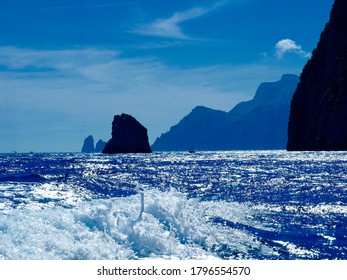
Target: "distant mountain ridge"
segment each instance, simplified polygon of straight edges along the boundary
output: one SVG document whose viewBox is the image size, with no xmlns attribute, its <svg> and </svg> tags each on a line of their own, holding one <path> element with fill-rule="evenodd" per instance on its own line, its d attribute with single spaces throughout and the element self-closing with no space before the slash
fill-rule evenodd
<svg viewBox="0 0 347 280">
<path fill-rule="evenodd" d="M 197 106 L 175 126 L 171 127 L 169 131 L 158 137 L 152 146 L 152 150 L 157 151 L 182 151 L 191 149 L 202 150 L 249 150 L 272 149 L 285 149 L 287 140 L 287 128 L 289 113 L 290 102 L 299 80 L 299 76 L 286 74 L 278 82 L 269 82 L 263 83 L 259 86 L 253 99 L 237 104 L 231 111 L 227 112 L 212 109 L 202 106 Z"/>
</svg>

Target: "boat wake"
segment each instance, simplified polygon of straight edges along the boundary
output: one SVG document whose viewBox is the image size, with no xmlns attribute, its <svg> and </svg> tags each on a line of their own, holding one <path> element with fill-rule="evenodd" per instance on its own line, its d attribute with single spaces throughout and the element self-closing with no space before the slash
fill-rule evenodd
<svg viewBox="0 0 347 280">
<path fill-rule="evenodd" d="M 242 258 L 252 258 L 257 251 L 261 255 L 270 257 L 277 253 L 270 247 L 265 245 L 253 234 L 230 224 L 242 224 L 257 226 L 251 218 L 251 211 L 242 204 L 227 202 L 202 202 L 195 198 L 188 199 L 186 195 L 175 190 L 166 191 L 152 190 L 144 190 L 138 194 L 127 197 L 95 200 L 80 203 L 76 208 L 69 209 L 61 207 L 51 209 L 31 210 L 15 209 L 6 215 L 0 214 L 0 239 L 2 243 L 0 254 L 0 259 L 135 259 L 152 258 L 173 259 Z M 215 221 L 216 217 L 222 218 L 225 222 Z"/>
</svg>

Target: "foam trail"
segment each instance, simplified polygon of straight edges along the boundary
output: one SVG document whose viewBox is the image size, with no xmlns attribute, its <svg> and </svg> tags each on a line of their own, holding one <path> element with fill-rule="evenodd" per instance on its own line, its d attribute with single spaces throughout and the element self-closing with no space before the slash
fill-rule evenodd
<svg viewBox="0 0 347 280">
<path fill-rule="evenodd" d="M 233 203 L 201 202 L 196 199 L 187 199 L 186 195 L 173 190 L 164 193 L 158 190 L 144 190 L 140 195 L 140 202 L 138 195 L 120 198 L 98 200 L 82 203 L 74 209 L 67 209 L 59 207 L 55 209 L 44 209 L 36 211 L 29 211 L 15 210 L 9 215 L 0 214 L 0 239 L 2 243 L 0 250 L 0 259 L 133 259 L 154 258 L 171 259 L 169 258 L 190 259 L 220 258 L 218 248 L 229 246 L 229 250 L 247 256 L 249 248 L 261 251 L 265 254 L 272 254 L 271 249 L 256 241 L 253 236 L 248 235 L 244 232 L 216 224 L 210 223 L 208 217 L 213 216 L 222 216 L 226 219 L 233 219 L 246 221 L 244 216 L 248 210 L 240 205 Z M 33 224 L 29 229 L 25 224 Z"/>
</svg>

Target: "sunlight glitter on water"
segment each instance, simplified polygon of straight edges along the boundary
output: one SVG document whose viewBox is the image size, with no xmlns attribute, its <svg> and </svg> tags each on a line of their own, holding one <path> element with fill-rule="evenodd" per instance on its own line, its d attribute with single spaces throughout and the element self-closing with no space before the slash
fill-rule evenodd
<svg viewBox="0 0 347 280">
<path fill-rule="evenodd" d="M 239 259 L 345 259 L 347 250 L 347 175 L 347 153 L 288 153 L 284 151 L 254 151 L 246 152 L 155 153 L 148 155 L 115 155 L 111 156 L 75 154 L 0 155 L 1 166 L 0 171 L 0 259 L 128 259 L 159 258 L 195 259 L 204 258 Z M 143 193 L 144 203 L 140 202 Z"/>
</svg>

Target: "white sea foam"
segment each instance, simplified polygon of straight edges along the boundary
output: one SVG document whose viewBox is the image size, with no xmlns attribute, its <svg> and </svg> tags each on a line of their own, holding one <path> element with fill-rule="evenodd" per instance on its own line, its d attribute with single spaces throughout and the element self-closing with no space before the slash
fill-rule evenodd
<svg viewBox="0 0 347 280">
<path fill-rule="evenodd" d="M 32 210 L 15 209 L 9 214 L 0 214 L 0 259 L 129 259 L 152 258 L 204 259 L 213 257 L 218 258 L 217 252 L 219 247 L 227 246 L 229 250 L 247 257 L 249 249 L 260 251 L 264 255 L 270 255 L 274 254 L 273 250 L 257 241 L 256 237 L 246 232 L 210 222 L 210 217 L 219 217 L 235 223 L 253 223 L 247 218 L 250 214 L 248 208 L 241 204 L 222 202 L 201 202 L 196 199 L 187 199 L 185 195 L 173 190 L 166 192 L 155 190 L 145 190 L 142 204 L 140 194 L 128 197 L 98 200 L 80 203 L 76 208 L 70 209 L 63 208 Z"/>
<path fill-rule="evenodd" d="M 299 257 L 307 257 L 314 258 L 318 256 L 320 252 L 312 250 L 310 251 L 295 245 L 295 244 L 288 242 L 279 241 L 275 241 L 275 243 L 277 243 L 283 246 L 287 249 L 290 254 L 295 255 Z"/>
</svg>

